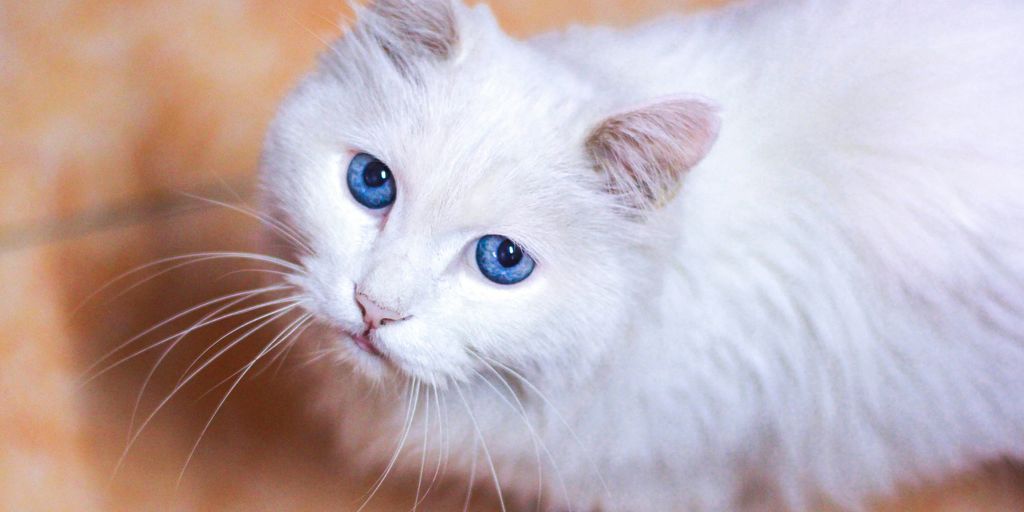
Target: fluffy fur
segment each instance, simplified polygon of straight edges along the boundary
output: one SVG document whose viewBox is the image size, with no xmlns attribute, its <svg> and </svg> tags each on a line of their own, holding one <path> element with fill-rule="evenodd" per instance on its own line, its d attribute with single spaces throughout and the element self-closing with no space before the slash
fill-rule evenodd
<svg viewBox="0 0 1024 512">
<path fill-rule="evenodd" d="M 539 493 L 547 510 L 697 510 L 809 509 L 827 501 L 852 510 L 897 486 L 937 477 L 1003 456 L 1024 457 L 1024 95 L 1024 5 L 1008 0 L 971 2 L 808 0 L 754 2 L 699 16 L 666 19 L 625 31 L 582 27 L 521 42 L 504 35 L 485 7 L 470 8 L 431 0 L 409 10 L 370 7 L 283 104 L 266 143 L 263 174 L 269 212 L 301 233 L 306 246 L 295 254 L 308 273 L 295 279 L 344 365 L 331 376 L 328 396 L 347 451 L 372 467 L 386 467 L 401 440 L 397 467 L 414 475 L 436 459 L 469 481 L 491 481 L 513 504 L 528 507 Z M 359 207 L 344 186 L 344 170 L 353 151 L 371 152 L 392 167 L 399 185 L 397 202 L 383 215 Z M 476 239 L 491 232 L 518 240 L 538 262 L 533 276 L 516 286 L 495 286 L 480 275 L 471 256 Z M 376 341 L 386 360 L 360 352 L 344 333 L 364 330 L 353 292 L 356 286 L 380 305 L 412 318 L 377 330 Z M 594 137 L 609 125 L 633 152 L 595 152 Z M 697 98 L 691 110 L 660 109 L 666 98 Z M 638 191 L 649 200 L 623 200 L 622 190 Z"/>
</svg>

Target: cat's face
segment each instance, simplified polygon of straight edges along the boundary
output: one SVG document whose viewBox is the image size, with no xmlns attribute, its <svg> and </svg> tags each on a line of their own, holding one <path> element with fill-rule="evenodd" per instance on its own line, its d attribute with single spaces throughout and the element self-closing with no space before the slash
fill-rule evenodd
<svg viewBox="0 0 1024 512">
<path fill-rule="evenodd" d="M 490 363 L 582 370 L 621 338 L 639 299 L 652 290 L 651 276 L 658 269 L 644 249 L 646 226 L 625 201 L 627 189 L 655 197 L 662 184 L 648 177 L 622 182 L 643 169 L 616 145 L 623 138 L 612 123 L 612 140 L 597 140 L 604 101 L 590 84 L 501 33 L 486 10 L 471 10 L 439 0 L 416 4 L 393 0 L 366 11 L 352 32 L 330 48 L 317 72 L 307 77 L 282 107 L 268 137 L 263 173 L 270 212 L 302 234 L 307 247 L 296 254 L 308 274 L 294 279 L 313 314 L 336 333 L 340 354 L 368 375 L 407 374 L 438 384 L 470 377 Z"/>
</svg>

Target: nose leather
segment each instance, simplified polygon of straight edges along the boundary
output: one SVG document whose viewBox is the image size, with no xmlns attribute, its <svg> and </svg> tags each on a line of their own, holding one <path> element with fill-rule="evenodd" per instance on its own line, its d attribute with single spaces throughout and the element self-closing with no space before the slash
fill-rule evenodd
<svg viewBox="0 0 1024 512">
<path fill-rule="evenodd" d="M 356 300 L 363 314 L 363 320 L 368 329 L 374 329 L 393 322 L 401 321 L 406 317 L 397 312 L 384 307 L 378 304 L 369 297 L 361 293 L 356 293 Z"/>
</svg>

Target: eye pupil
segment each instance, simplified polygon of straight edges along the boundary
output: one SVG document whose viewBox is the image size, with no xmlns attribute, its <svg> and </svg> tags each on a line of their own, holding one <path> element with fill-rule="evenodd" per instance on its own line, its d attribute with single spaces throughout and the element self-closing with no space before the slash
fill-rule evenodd
<svg viewBox="0 0 1024 512">
<path fill-rule="evenodd" d="M 516 244 L 509 239 L 505 239 L 499 246 L 497 250 L 497 257 L 498 261 L 503 267 L 508 268 L 513 267 L 521 261 L 523 256 L 522 252 Z"/>
<path fill-rule="evenodd" d="M 373 161 L 366 165 L 363 175 L 363 180 L 366 185 L 373 188 L 377 188 L 382 186 L 387 182 L 390 177 L 389 170 L 386 165 L 379 161 Z"/>
</svg>

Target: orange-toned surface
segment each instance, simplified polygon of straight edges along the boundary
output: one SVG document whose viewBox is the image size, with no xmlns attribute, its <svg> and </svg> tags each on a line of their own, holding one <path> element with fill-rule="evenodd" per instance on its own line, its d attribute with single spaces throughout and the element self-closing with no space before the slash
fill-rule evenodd
<svg viewBox="0 0 1024 512">
<path fill-rule="evenodd" d="M 291 359 L 239 387 L 207 433 L 179 483 L 179 473 L 224 387 L 203 395 L 255 353 L 256 343 L 238 348 L 185 389 L 147 426 L 115 475 L 114 469 L 126 443 L 132 408 L 156 353 L 127 362 L 82 387 L 79 379 L 88 366 L 111 348 L 151 324 L 203 300 L 254 285 L 251 274 L 221 276 L 238 268 L 238 263 L 206 264 L 169 273 L 117 297 L 130 281 L 118 284 L 78 309 L 85 297 L 128 268 L 160 258 L 194 251 L 255 248 L 256 226 L 243 216 L 203 205 L 176 192 L 249 201 L 263 129 L 283 91 L 309 66 L 324 41 L 337 33 L 343 0 L 244 0 L 36 1 L 0 0 L 0 510 L 354 510 L 371 481 L 351 476 L 330 450 L 330 433 L 304 413 L 309 395 L 303 388 L 300 359 Z M 527 34 L 573 21 L 625 23 L 668 10 L 697 7 L 697 3 L 666 0 L 504 0 L 491 2 L 504 25 L 516 34 Z M 880 510 L 1024 510 L 1020 476 L 1002 472 L 935 485 L 883 506 Z M 224 328 L 198 332 L 168 358 L 141 403 L 142 419 L 171 389 L 191 359 Z M 371 510 L 408 509 L 413 488 L 396 481 L 373 500 Z M 462 489 L 437 491 L 429 508 L 448 511 Z M 474 504 L 482 511 L 492 507 L 483 498 Z"/>
</svg>

